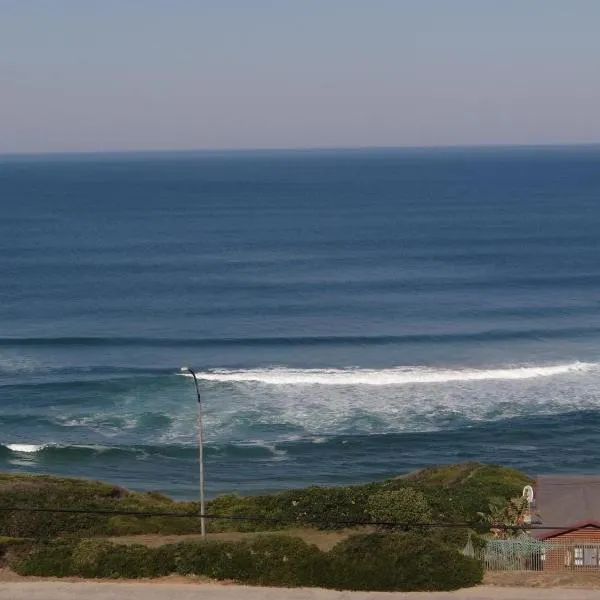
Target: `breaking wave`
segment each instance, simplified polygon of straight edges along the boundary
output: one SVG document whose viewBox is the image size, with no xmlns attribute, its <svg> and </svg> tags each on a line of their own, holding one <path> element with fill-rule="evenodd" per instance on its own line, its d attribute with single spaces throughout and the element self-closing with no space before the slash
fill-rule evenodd
<svg viewBox="0 0 600 600">
<path fill-rule="evenodd" d="M 588 371 L 599 366 L 595 363 L 575 362 L 564 364 L 545 366 L 520 366 L 509 368 L 481 369 L 442 369 L 423 367 L 399 367 L 383 369 L 362 369 L 358 368 L 340 369 L 295 369 L 280 367 L 263 369 L 215 370 L 197 373 L 198 377 L 204 380 L 220 382 L 239 382 L 258 383 L 270 385 L 317 385 L 350 386 L 362 385 L 379 386 L 394 386 L 416 384 L 427 384 L 495 380 L 520 380 L 561 375 Z M 192 376 L 183 372 L 183 376 Z"/>
<path fill-rule="evenodd" d="M 354 439 L 358 436 L 404 435 L 413 433 L 448 432 L 507 420 L 599 410 L 600 363 L 592 362 L 566 362 L 548 365 L 498 366 L 494 368 L 438 368 L 419 366 L 384 368 L 301 369 L 288 367 L 206 370 L 198 372 L 204 409 L 205 437 L 208 455 L 253 457 L 267 461 L 287 460 L 288 444 L 297 449 L 301 444 L 327 445 L 329 439 Z M 60 395 L 60 402 L 44 404 L 42 409 L 22 404 L 23 387 L 6 388 L 0 425 L 4 430 L 0 453 L 9 463 L 26 465 L 34 461 L 62 462 L 125 455 L 144 461 L 149 456 L 194 458 L 197 441 L 196 422 L 196 397 L 190 382 L 171 370 L 168 374 L 140 375 L 123 378 L 121 372 L 106 381 L 64 384 L 52 391 Z M 48 395 L 48 389 L 37 390 L 41 403 Z"/>
<path fill-rule="evenodd" d="M 141 460 L 157 457 L 165 459 L 182 459 L 197 460 L 197 446 L 176 444 L 162 445 L 116 445 L 112 446 L 106 445 L 67 444 L 49 443 L 38 444 L 28 443 L 8 443 L 0 445 L 0 456 L 18 458 L 32 461 L 47 460 L 52 461 L 56 460 L 63 461 L 86 459 L 102 456 L 108 458 L 128 457 Z M 208 457 L 215 456 L 229 458 L 237 458 L 278 461 L 286 459 L 287 450 L 274 443 L 261 440 L 256 441 L 243 443 L 209 444 L 205 444 L 205 453 Z M 322 443 L 314 441 L 308 440 L 308 443 Z"/>
<path fill-rule="evenodd" d="M 6 448 L 12 452 L 29 454 L 30 453 L 35 453 L 43 449 L 49 445 L 45 444 L 28 444 L 16 443 L 14 444 L 7 444 Z"/>
</svg>

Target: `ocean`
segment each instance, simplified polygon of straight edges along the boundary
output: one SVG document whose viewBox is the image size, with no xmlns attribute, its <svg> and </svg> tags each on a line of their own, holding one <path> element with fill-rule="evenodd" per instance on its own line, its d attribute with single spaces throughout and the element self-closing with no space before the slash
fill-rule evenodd
<svg viewBox="0 0 600 600">
<path fill-rule="evenodd" d="M 0 470 L 60 474 L 108 480 L 138 490 L 158 490 L 182 499 L 197 497 L 196 397 L 192 380 L 179 372 L 182 365 L 197 369 L 205 416 L 207 494 L 248 493 L 302 486 L 349 484 L 385 478 L 433 464 L 473 460 L 511 465 L 532 473 L 597 472 L 600 461 L 600 147 L 580 147 L 162 153 L 0 157 Z"/>
</svg>

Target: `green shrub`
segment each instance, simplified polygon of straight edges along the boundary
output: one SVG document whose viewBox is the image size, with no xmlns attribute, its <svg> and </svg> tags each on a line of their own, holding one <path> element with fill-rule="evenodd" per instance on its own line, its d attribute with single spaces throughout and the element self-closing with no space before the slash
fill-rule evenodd
<svg viewBox="0 0 600 600">
<path fill-rule="evenodd" d="M 301 539 L 283 535 L 267 535 L 240 542 L 220 542 L 216 541 L 194 542 L 184 542 L 174 546 L 178 573 L 202 575 L 217 579 L 229 579 L 251 584 L 282 586 L 306 586 L 313 585 L 319 574 L 319 562 L 325 555 L 315 546 L 306 544 Z"/>
<path fill-rule="evenodd" d="M 285 492 L 279 495 L 285 506 L 285 517 L 300 524 L 304 522 L 314 523 L 319 529 L 339 529 L 347 527 L 349 523 L 366 521 L 365 508 L 369 497 L 375 488 L 373 484 L 335 488 L 312 487 L 304 489 Z"/>
<path fill-rule="evenodd" d="M 53 576 L 60 577 L 77 575 L 92 578 L 115 578 L 124 577 L 129 578 L 156 577 L 170 574 L 175 571 L 175 555 L 171 546 L 152 548 L 141 545 L 116 545 L 104 540 L 95 539 L 79 540 L 63 540 L 36 544 L 26 555 L 16 558 L 10 565 L 13 570 L 22 575 Z"/>
<path fill-rule="evenodd" d="M 164 511 L 197 512 L 197 505 L 189 502 L 176 502 L 160 494 L 131 492 L 120 487 L 100 482 L 70 478 L 0 473 L 0 505 L 47 509 L 51 508 L 110 511 Z M 0 536 L 50 538 L 72 533 L 87 536 L 118 534 L 149 533 L 186 533 L 200 531 L 200 518 L 113 516 L 108 514 L 13 511 L 4 511 L 0 517 Z"/>
<path fill-rule="evenodd" d="M 309 586 L 372 591 L 448 590 L 478 584 L 482 577 L 482 564 L 433 539 L 414 534 L 388 534 L 355 535 L 336 545 L 332 551 L 325 553 L 299 539 L 286 536 L 262 536 L 249 540 L 237 542 L 208 541 L 186 542 L 154 548 L 138 545 L 117 545 L 104 540 L 62 540 L 37 544 L 25 554 L 14 558 L 11 566 L 18 574 L 61 577 L 73 575 L 109 578 L 125 577 L 132 578 L 163 576 L 172 573 L 204 575 L 211 578 L 260 585 L 305 587 Z"/>
<path fill-rule="evenodd" d="M 431 539 L 417 534 L 379 533 L 352 536 L 336 545 L 330 553 L 331 564 L 328 581 L 324 582 L 324 587 L 355 590 L 380 591 L 452 590 L 479 584 L 482 580 L 483 570 L 481 563 Z"/>
<path fill-rule="evenodd" d="M 253 574 L 245 582 L 263 585 L 271 585 L 292 587 L 317 585 L 320 581 L 320 563 L 325 560 L 325 555 L 317 546 L 308 544 L 299 538 L 283 535 L 270 535 L 268 536 L 259 536 L 249 541 L 249 547 L 252 558 Z"/>
<path fill-rule="evenodd" d="M 40 543 L 32 548 L 25 554 L 17 557 L 10 563 L 10 567 L 17 573 L 21 575 L 46 576 L 62 577 L 69 576 L 74 574 L 72 566 L 72 557 L 74 546 L 73 542 L 59 541 Z"/>
<path fill-rule="evenodd" d="M 88 577 L 115 578 L 123 577 L 128 578 L 158 577 L 167 575 L 175 571 L 175 557 L 171 549 L 167 546 L 152 548 L 137 544 L 135 545 L 120 545 L 114 546 L 108 551 L 101 553 L 96 563 L 88 565 L 85 569 L 77 570 L 77 574 Z"/>
<path fill-rule="evenodd" d="M 255 496 L 243 496 L 235 494 L 229 494 L 219 496 L 208 502 L 206 510 L 207 514 L 211 514 L 228 517 L 234 517 L 233 519 L 207 519 L 207 527 L 209 531 L 228 531 L 251 532 L 259 530 L 265 531 L 282 529 L 290 526 L 285 524 L 272 521 L 279 519 L 286 519 L 287 515 L 283 509 L 282 503 L 278 494 Z M 260 518 L 264 518 L 265 520 L 248 521 L 234 518 L 249 516 Z"/>
<path fill-rule="evenodd" d="M 175 563 L 176 572 L 185 575 L 191 574 L 202 575 L 216 579 L 234 579 L 247 580 L 253 572 L 252 557 L 247 541 L 234 542 L 207 540 L 209 541 L 184 542 L 174 545 L 173 550 L 176 558 Z"/>
<path fill-rule="evenodd" d="M 192 533 L 200 531 L 200 517 L 139 517 L 127 515 L 117 515 L 108 517 L 101 533 L 112 536 L 144 534 L 162 534 L 175 535 Z M 174 510 L 181 510 L 176 508 Z"/>
<path fill-rule="evenodd" d="M 85 577 L 115 578 L 122 577 L 130 578 L 157 577 L 167 575 L 175 571 L 176 561 L 172 546 L 165 545 L 158 548 L 152 548 L 142 545 L 116 545 L 104 540 L 97 539 L 81 540 L 73 550 L 71 562 L 73 573 Z"/>
<path fill-rule="evenodd" d="M 461 552 L 465 547 L 470 536 L 474 549 L 482 549 L 485 545 L 485 539 L 476 533 L 466 528 L 444 527 L 442 528 L 434 528 L 429 531 L 429 537 L 438 543 L 455 549 Z"/>
<path fill-rule="evenodd" d="M 490 504 L 501 505 L 520 492 L 525 484 L 532 483 L 529 477 L 513 469 L 476 463 L 465 463 L 425 469 L 397 478 L 371 484 L 334 488 L 313 487 L 257 496 L 228 495 L 215 498 L 207 503 L 207 513 L 240 519 L 208 519 L 208 531 L 275 531 L 310 523 L 322 529 L 344 529 L 348 523 L 368 520 L 370 502 L 375 502 L 372 498 L 386 492 L 410 489 L 420 492 L 431 509 L 433 520 L 474 523 Z M 176 502 L 161 494 L 131 492 L 120 487 L 100 482 L 47 476 L 32 476 L 0 472 L 0 506 L 19 506 L 44 509 L 53 507 L 108 511 L 142 511 L 198 513 L 198 504 L 190 502 Z M 29 512 L 25 511 L 4 511 L 0 517 L 0 536 L 48 538 L 73 534 L 81 536 L 122 535 L 145 533 L 178 534 L 200 532 L 200 519 L 196 517 L 139 517 L 128 515 Z M 249 516 L 260 518 L 249 521 L 241 519 Z"/>
<path fill-rule="evenodd" d="M 348 526 L 346 522 L 366 521 L 365 509 L 368 498 L 377 488 L 377 484 L 335 488 L 313 487 L 258 496 L 248 496 L 230 495 L 218 497 L 208 503 L 207 512 L 211 514 L 238 517 L 250 516 L 263 517 L 267 521 L 221 520 L 209 521 L 211 529 L 215 531 L 255 531 L 278 530 L 294 527 L 307 523 L 321 529 L 340 529 Z"/>
<path fill-rule="evenodd" d="M 10 564 L 19 558 L 29 553 L 34 543 L 31 539 L 3 537 L 0 540 L 0 567 L 4 567 Z"/>
<path fill-rule="evenodd" d="M 532 483 L 531 478 L 515 469 L 494 465 L 470 462 L 432 467 L 381 483 L 381 489 L 400 489 L 406 487 L 412 487 L 421 491 L 432 508 L 435 520 L 459 522 L 475 522 L 480 520 L 479 512 L 487 510 L 489 504 L 503 505 L 509 498 L 521 493 L 523 486 Z"/>
<path fill-rule="evenodd" d="M 367 503 L 367 512 L 374 521 L 383 522 L 410 523 L 429 523 L 432 519 L 432 511 L 423 493 L 410 487 L 407 487 L 402 489 L 381 491 L 370 496 Z"/>
<path fill-rule="evenodd" d="M 75 545 L 71 558 L 71 565 L 74 572 L 86 577 L 94 577 L 99 565 L 102 561 L 105 555 L 109 554 L 116 546 L 108 541 L 100 539 L 84 539 Z"/>
<path fill-rule="evenodd" d="M 278 523 L 269 522 L 234 520 L 209 520 L 209 526 L 212 531 L 244 531 L 277 530 L 309 523 L 321 529 L 341 529 L 347 526 L 347 522 L 362 522 L 369 519 L 369 503 L 371 498 L 386 492 L 410 489 L 420 493 L 430 510 L 428 520 L 451 522 L 475 522 L 479 520 L 478 513 L 487 509 L 489 503 L 500 504 L 521 491 L 524 485 L 531 483 L 531 479 L 517 470 L 499 466 L 476 463 L 462 463 L 429 468 L 386 481 L 362 485 L 334 488 L 312 487 L 259 496 L 227 495 L 216 498 L 208 503 L 207 513 L 238 517 L 253 516 L 282 521 Z"/>
</svg>

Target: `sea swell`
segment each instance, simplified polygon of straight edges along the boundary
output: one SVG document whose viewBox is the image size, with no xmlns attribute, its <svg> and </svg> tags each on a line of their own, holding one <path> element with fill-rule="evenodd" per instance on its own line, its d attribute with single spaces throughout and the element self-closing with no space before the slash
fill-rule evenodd
<svg viewBox="0 0 600 600">
<path fill-rule="evenodd" d="M 494 329 L 457 332 L 448 332 L 393 335 L 342 335 L 320 336 L 285 336 L 192 338 L 130 337 L 73 336 L 55 337 L 0 337 L 0 347 L 14 348 L 57 347 L 74 348 L 147 347 L 162 348 L 263 347 L 335 346 L 358 345 L 374 346 L 396 344 L 419 344 L 424 343 L 447 344 L 462 342 L 485 342 L 554 339 L 569 339 L 579 337 L 594 337 L 600 335 L 600 327 L 584 326 L 577 327 Z"/>
</svg>

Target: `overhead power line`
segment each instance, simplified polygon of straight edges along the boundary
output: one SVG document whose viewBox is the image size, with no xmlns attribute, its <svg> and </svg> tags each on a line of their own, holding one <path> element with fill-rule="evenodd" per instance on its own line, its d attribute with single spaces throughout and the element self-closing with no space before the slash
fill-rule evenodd
<svg viewBox="0 0 600 600">
<path fill-rule="evenodd" d="M 346 520 L 318 519 L 309 518 L 305 519 L 276 518 L 257 515 L 233 515 L 201 514 L 197 512 L 144 511 L 95 509 L 75 508 L 36 507 L 13 506 L 0 506 L 0 513 L 18 512 L 68 514 L 83 514 L 109 516 L 129 516 L 145 518 L 158 517 L 193 518 L 219 520 L 260 522 L 275 524 L 317 525 L 340 526 L 372 526 L 406 528 L 465 528 L 486 530 L 493 529 L 499 529 L 513 531 L 521 530 L 525 531 L 538 529 L 551 530 L 570 529 L 572 525 L 565 526 L 520 524 L 519 525 L 483 523 L 479 521 L 469 522 L 429 522 L 407 521 L 379 521 L 350 519 Z"/>
</svg>

